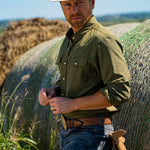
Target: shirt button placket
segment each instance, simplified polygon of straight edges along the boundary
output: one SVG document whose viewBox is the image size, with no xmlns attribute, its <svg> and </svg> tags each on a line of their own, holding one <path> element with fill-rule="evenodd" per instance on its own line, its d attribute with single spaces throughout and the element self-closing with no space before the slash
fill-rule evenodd
<svg viewBox="0 0 150 150">
<path fill-rule="evenodd" d="M 75 66 L 79 65 L 77 64 L 79 63 L 75 62 Z"/>
<path fill-rule="evenodd" d="M 64 74 L 62 78 L 62 81 L 63 83 L 66 90 L 66 81 L 67 69 L 67 62 L 65 61 L 63 62 L 64 66 Z M 65 91 L 63 91 L 62 94 L 63 98 L 65 95 Z"/>
<path fill-rule="evenodd" d="M 68 63 L 64 62 L 65 68 L 65 72 L 67 70 L 66 65 Z M 61 79 L 64 81 L 65 81 L 65 76 Z M 65 73 L 66 75 L 66 72 Z"/>
</svg>

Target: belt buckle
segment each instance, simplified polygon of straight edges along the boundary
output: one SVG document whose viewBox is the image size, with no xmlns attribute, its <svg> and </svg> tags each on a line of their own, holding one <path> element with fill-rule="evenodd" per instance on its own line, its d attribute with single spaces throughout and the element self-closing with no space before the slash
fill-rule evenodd
<svg viewBox="0 0 150 150">
<path fill-rule="evenodd" d="M 62 114 L 61 117 L 61 119 L 63 127 L 65 130 L 66 131 L 67 130 L 67 126 L 65 118 Z"/>
</svg>

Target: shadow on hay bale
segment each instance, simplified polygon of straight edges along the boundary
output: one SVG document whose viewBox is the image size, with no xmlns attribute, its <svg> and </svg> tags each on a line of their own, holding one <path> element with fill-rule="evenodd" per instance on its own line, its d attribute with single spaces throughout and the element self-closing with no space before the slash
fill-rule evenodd
<svg viewBox="0 0 150 150">
<path fill-rule="evenodd" d="M 4 90 L 8 92 L 7 95 L 9 95 L 13 90 L 24 75 L 29 74 L 30 76 L 29 80 L 28 80 L 21 85 L 16 93 L 18 105 L 21 105 L 23 109 L 22 117 L 20 119 L 20 125 L 24 126 L 24 129 L 29 130 L 27 129 L 32 128 L 33 135 L 34 139 L 40 142 L 39 147 L 41 149 L 49 149 L 50 147 L 54 149 L 58 149 L 59 139 L 59 134 L 60 126 L 58 120 L 60 116 L 54 116 L 50 111 L 49 107 L 40 106 L 38 100 L 38 94 L 39 90 L 43 87 L 52 87 L 59 76 L 58 68 L 55 66 L 55 62 L 59 48 L 62 42 L 63 38 L 62 36 L 60 39 L 55 39 L 41 44 L 35 47 L 22 56 L 16 63 L 9 74 L 4 85 Z M 127 61 L 131 75 L 131 97 L 130 101 L 126 103 L 123 107 L 121 112 L 114 116 L 114 120 L 113 122 L 116 130 L 122 128 L 127 131 L 126 138 L 126 146 L 128 150 L 133 150 L 142 149 L 146 150 L 150 147 L 149 143 L 150 121 L 149 123 L 150 113 L 149 109 L 150 107 L 150 99 L 149 95 L 150 87 L 150 78 L 149 80 L 150 72 L 150 59 L 148 54 L 150 53 L 150 39 L 149 35 L 150 27 L 150 20 L 148 20 L 123 36 L 120 39 L 123 44 L 125 53 L 124 54 L 127 60 Z"/>
</svg>

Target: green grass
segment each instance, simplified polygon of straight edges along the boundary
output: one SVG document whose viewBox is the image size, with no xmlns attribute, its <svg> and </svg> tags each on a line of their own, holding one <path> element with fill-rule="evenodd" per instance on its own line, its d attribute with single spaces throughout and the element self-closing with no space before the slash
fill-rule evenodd
<svg viewBox="0 0 150 150">
<path fill-rule="evenodd" d="M 15 93 L 23 81 L 24 82 L 27 78 L 28 80 L 28 76 L 24 76 L 11 94 L 6 100 L 4 92 L 2 92 L 1 101 L 1 105 L 0 103 L 1 108 L 0 113 L 0 150 L 25 150 L 33 148 L 37 150 L 39 149 L 36 146 L 37 143 L 32 139 L 32 135 L 27 135 L 23 134 L 23 128 L 19 129 L 17 129 L 17 122 L 19 119 L 21 115 L 21 114 L 22 109 L 21 109 L 20 105 L 15 113 L 16 114 L 13 114 L 15 106 L 15 101 L 12 102 L 12 97 L 13 97 Z M 9 117 L 9 122 L 7 122 L 5 121 L 7 116 L 7 114 L 6 116 L 9 106 L 12 103 L 13 103 L 11 109 Z M 24 143 L 23 145 L 19 143 Z"/>
</svg>

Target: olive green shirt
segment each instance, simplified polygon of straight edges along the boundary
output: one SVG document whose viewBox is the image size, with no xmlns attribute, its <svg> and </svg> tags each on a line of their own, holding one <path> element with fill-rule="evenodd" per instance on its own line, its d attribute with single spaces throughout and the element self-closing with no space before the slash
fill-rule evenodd
<svg viewBox="0 0 150 150">
<path fill-rule="evenodd" d="M 64 115 L 69 118 L 80 118 L 91 117 L 95 116 L 113 114 L 119 111 L 121 105 L 126 102 L 129 98 L 130 93 L 129 80 L 129 73 L 126 62 L 123 56 L 121 44 L 115 36 L 96 21 L 94 15 L 85 25 L 85 26 L 74 35 L 72 28 L 67 32 L 66 37 L 63 42 L 57 59 L 56 64 L 58 64 L 61 76 L 60 83 L 63 98 L 64 97 L 70 98 L 72 99 L 80 97 L 92 95 L 98 91 L 102 93 L 106 98 L 113 106 L 109 107 L 105 109 L 93 110 L 80 110 L 69 113 Z"/>
</svg>

